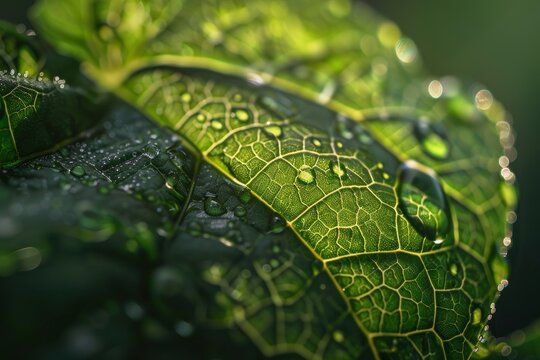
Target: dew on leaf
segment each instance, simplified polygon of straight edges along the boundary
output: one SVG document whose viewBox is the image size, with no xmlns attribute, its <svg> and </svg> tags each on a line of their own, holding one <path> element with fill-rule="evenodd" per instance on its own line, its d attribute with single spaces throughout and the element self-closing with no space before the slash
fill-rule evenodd
<svg viewBox="0 0 540 360">
<path fill-rule="evenodd" d="M 473 313 L 472 324 L 475 325 L 479 324 L 482 320 L 482 310 L 479 308 L 475 308 L 473 311 Z"/>
<path fill-rule="evenodd" d="M 458 273 L 458 266 L 455 264 L 451 264 L 450 269 L 450 273 L 454 276 L 456 276 Z"/>
<path fill-rule="evenodd" d="M 444 159 L 448 158 L 450 151 L 450 146 L 446 138 L 443 128 L 438 125 L 440 124 L 431 124 L 425 120 L 418 120 L 415 124 L 414 129 L 414 133 L 416 137 L 421 145 L 423 151 L 429 156 L 436 159 Z"/>
<path fill-rule="evenodd" d="M 219 216 L 225 214 L 227 211 L 225 207 L 215 199 L 211 197 L 207 197 L 204 201 L 204 210 L 208 215 L 213 216 Z"/>
<path fill-rule="evenodd" d="M 197 113 L 196 119 L 198 122 L 202 122 L 201 123 L 206 121 L 206 116 L 204 114 L 200 113 L 198 115 Z"/>
<path fill-rule="evenodd" d="M 245 122 L 249 120 L 250 119 L 250 115 L 249 112 L 243 109 L 236 109 L 233 113 L 235 118 L 242 122 Z"/>
<path fill-rule="evenodd" d="M 85 175 L 86 173 L 86 172 L 83 166 L 79 165 L 75 165 L 72 169 L 71 167 L 70 173 L 74 176 L 77 177 L 81 177 Z"/>
<path fill-rule="evenodd" d="M 330 161 L 329 164 L 330 169 L 333 174 L 340 178 L 344 177 L 346 174 L 346 169 L 344 165 L 339 163 L 336 161 Z"/>
<path fill-rule="evenodd" d="M 278 138 L 282 135 L 282 131 L 281 127 L 273 125 L 268 126 L 264 127 L 264 130 L 267 134 L 275 137 Z"/>
<path fill-rule="evenodd" d="M 313 169 L 307 165 L 302 165 L 299 170 L 297 177 L 298 180 L 302 183 L 306 184 L 310 184 L 314 182 L 315 176 Z"/>
<path fill-rule="evenodd" d="M 333 330 L 332 336 L 335 342 L 340 343 L 344 341 L 344 336 L 343 332 L 339 330 L 335 330 L 334 332 Z"/>
<path fill-rule="evenodd" d="M 242 203 L 247 204 L 251 199 L 251 194 L 249 190 L 247 189 L 243 189 L 239 195 L 239 198 Z"/>
<path fill-rule="evenodd" d="M 242 205 L 238 205 L 235 209 L 234 212 L 235 216 L 240 217 L 242 217 L 246 215 L 246 209 Z"/>
<path fill-rule="evenodd" d="M 271 232 L 277 234 L 283 232 L 285 228 L 285 225 L 283 221 L 280 217 L 276 216 L 275 216 L 272 221 L 271 228 Z"/>
<path fill-rule="evenodd" d="M 217 120 L 212 120 L 211 123 L 211 127 L 216 130 L 222 130 L 223 128 L 223 123 L 221 121 Z"/>
<path fill-rule="evenodd" d="M 406 217 L 419 233 L 438 244 L 442 243 L 450 229 L 450 217 L 449 210 L 444 192 L 438 180 L 432 170 L 422 168 L 415 162 L 409 161 L 404 164 L 400 170 L 399 199 L 399 205 Z"/>
<path fill-rule="evenodd" d="M 311 141 L 314 146 L 319 147 L 320 147 L 322 143 L 321 142 L 318 138 L 312 138 L 312 140 Z"/>
<path fill-rule="evenodd" d="M 415 61 L 418 55 L 418 51 L 414 42 L 407 38 L 403 37 L 399 40 L 398 40 L 395 46 L 395 51 L 397 56 L 400 61 L 406 64 L 409 64 Z"/>
</svg>

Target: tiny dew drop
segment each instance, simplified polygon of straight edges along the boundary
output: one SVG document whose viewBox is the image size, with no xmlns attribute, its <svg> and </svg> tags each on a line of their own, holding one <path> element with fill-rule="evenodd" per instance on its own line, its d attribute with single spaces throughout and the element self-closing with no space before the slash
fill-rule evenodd
<svg viewBox="0 0 540 360">
<path fill-rule="evenodd" d="M 419 233 L 431 240 L 436 244 L 442 243 L 450 229 L 450 215 L 448 206 L 445 195 L 442 188 L 433 171 L 422 167 L 414 161 L 408 161 L 400 168 L 399 199 L 399 205 L 408 220 Z"/>
<path fill-rule="evenodd" d="M 455 264 L 451 264 L 450 269 L 450 273 L 454 276 L 456 276 L 458 273 L 458 266 Z"/>
<path fill-rule="evenodd" d="M 285 229 L 285 225 L 283 221 L 280 217 L 276 216 L 275 216 L 272 221 L 271 228 L 271 232 L 277 234 L 278 234 L 284 231 Z"/>
<path fill-rule="evenodd" d="M 322 145 L 321 141 L 317 138 L 312 138 L 311 141 L 314 146 L 319 147 Z"/>
<path fill-rule="evenodd" d="M 175 329 L 176 333 L 182 337 L 188 337 L 192 335 L 194 330 L 194 329 L 193 325 L 187 322 L 183 321 L 180 321 L 175 324 Z"/>
<path fill-rule="evenodd" d="M 473 311 L 473 316 L 472 321 L 473 325 L 475 325 L 479 324 L 482 320 L 482 312 L 480 308 L 475 308 Z"/>
<path fill-rule="evenodd" d="M 81 177 L 85 175 L 86 173 L 85 168 L 80 165 L 76 165 L 72 168 L 71 168 L 70 172 L 73 176 L 77 177 Z"/>
<path fill-rule="evenodd" d="M 282 135 L 282 131 L 281 127 L 273 125 L 272 125 L 264 127 L 264 130 L 267 134 L 272 136 L 279 137 Z"/>
<path fill-rule="evenodd" d="M 344 336 L 343 332 L 339 330 L 335 330 L 332 335 L 333 339 L 338 343 L 342 343 L 344 340 Z"/>
<path fill-rule="evenodd" d="M 336 161 L 330 161 L 329 164 L 330 169 L 333 174 L 340 178 L 344 177 L 346 174 L 346 169 L 344 165 L 339 163 Z"/>
<path fill-rule="evenodd" d="M 246 215 L 246 210 L 242 205 L 238 205 L 235 209 L 234 212 L 235 216 L 240 217 L 242 217 Z"/>
<path fill-rule="evenodd" d="M 197 113 L 196 119 L 198 122 L 202 122 L 201 123 L 206 121 L 206 116 L 204 114 L 200 113 L 198 115 Z"/>
<path fill-rule="evenodd" d="M 233 113 L 234 117 L 239 120 L 239 121 L 244 122 L 248 121 L 250 119 L 250 115 L 249 112 L 243 109 L 236 109 Z"/>
<path fill-rule="evenodd" d="M 250 191 L 246 188 L 247 189 L 244 189 L 240 192 L 239 197 L 240 201 L 244 204 L 248 204 L 251 199 L 251 195 Z"/>
<path fill-rule="evenodd" d="M 212 120 L 211 125 L 212 128 L 216 130 L 221 130 L 223 129 L 223 125 L 222 122 L 221 122 L 217 120 Z"/>
<path fill-rule="evenodd" d="M 424 152 L 429 156 L 436 159 L 444 159 L 448 158 L 450 151 L 450 146 L 444 130 L 440 124 L 431 124 L 425 120 L 419 120 L 415 123 L 414 132 Z"/>
<path fill-rule="evenodd" d="M 187 93 L 185 93 L 181 95 L 181 98 L 182 102 L 186 102 L 186 103 L 191 101 L 192 97 L 191 94 Z"/>
<path fill-rule="evenodd" d="M 223 205 L 218 202 L 218 201 L 211 197 L 207 197 L 204 202 L 204 210 L 208 215 L 213 216 L 219 216 L 225 214 L 227 211 Z"/>
<path fill-rule="evenodd" d="M 302 183 L 306 184 L 310 184 L 314 182 L 315 176 L 313 169 L 307 165 L 302 165 L 299 170 L 297 177 L 298 180 Z"/>
</svg>

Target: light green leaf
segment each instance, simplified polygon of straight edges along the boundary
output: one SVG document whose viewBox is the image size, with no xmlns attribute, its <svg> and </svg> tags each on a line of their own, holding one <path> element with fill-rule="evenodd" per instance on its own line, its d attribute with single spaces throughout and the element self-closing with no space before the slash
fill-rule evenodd
<svg viewBox="0 0 540 360">
<path fill-rule="evenodd" d="M 179 232 L 171 244 L 171 253 L 164 252 L 166 267 L 155 273 L 154 294 L 159 300 L 166 287 L 159 285 L 161 277 L 177 279 L 179 291 L 166 294 L 160 310 L 181 323 L 181 335 L 191 326 L 206 330 L 219 328 L 242 334 L 236 346 L 248 339 L 263 355 L 312 358 L 470 358 L 491 312 L 498 286 L 506 276 L 506 266 L 499 253 L 508 230 L 505 218 L 515 205 L 505 151 L 511 150 L 513 139 L 504 111 L 487 90 L 470 91 L 454 79 L 429 79 L 421 70 L 416 46 L 391 23 L 379 18 L 368 9 L 342 1 L 327 1 L 315 7 L 311 1 L 220 1 L 50 0 L 40 2 L 34 13 L 41 31 L 58 50 L 78 59 L 89 76 L 158 123 L 174 131 L 201 167 L 186 213 L 179 218 Z M 228 249 L 226 253 L 200 251 L 207 242 Z M 243 204 L 243 194 L 252 194 L 251 206 Z"/>
</svg>

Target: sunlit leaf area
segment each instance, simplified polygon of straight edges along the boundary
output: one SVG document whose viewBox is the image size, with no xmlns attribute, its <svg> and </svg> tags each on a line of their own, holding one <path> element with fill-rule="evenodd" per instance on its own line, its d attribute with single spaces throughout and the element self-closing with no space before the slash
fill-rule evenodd
<svg viewBox="0 0 540 360">
<path fill-rule="evenodd" d="M 540 355 L 540 331 L 531 314 L 527 329 L 501 332 L 495 320 L 498 301 L 512 282 L 514 235 L 520 197 L 514 163 L 518 158 L 512 110 L 491 88 L 477 81 L 431 72 L 420 45 L 391 18 L 384 1 L 378 5 L 346 0 L 39 0 L 22 2 L 0 16 L 0 358 L 17 359 L 535 359 Z"/>
</svg>

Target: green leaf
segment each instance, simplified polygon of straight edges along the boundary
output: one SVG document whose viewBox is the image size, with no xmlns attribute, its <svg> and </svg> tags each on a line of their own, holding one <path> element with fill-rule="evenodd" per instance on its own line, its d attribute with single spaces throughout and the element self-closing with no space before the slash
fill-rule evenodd
<svg viewBox="0 0 540 360">
<path fill-rule="evenodd" d="M 38 47 L 30 37 L 19 33 L 7 24 L 0 22 L 0 168 L 13 166 L 24 160 L 58 148 L 95 124 L 90 116 L 96 114 L 98 109 L 89 107 L 88 105 L 96 107 L 97 103 L 90 103 L 86 92 L 65 85 L 65 81 L 56 76 L 52 78 L 44 66 L 45 60 Z"/>
<path fill-rule="evenodd" d="M 193 160 L 193 178 L 182 176 L 180 191 L 165 177 L 160 184 L 185 201 L 165 236 L 152 223 L 152 217 L 139 220 L 151 233 L 170 238 L 165 250 L 146 245 L 146 252 L 160 263 L 144 285 L 154 302 L 146 305 L 163 322 L 176 322 L 176 333 L 219 344 L 207 336 L 215 331 L 226 335 L 231 349 L 241 349 L 249 343 L 264 356 L 319 358 L 470 358 L 491 314 L 498 287 L 506 276 L 506 265 L 499 253 L 506 250 L 500 243 L 509 231 L 505 218 L 515 205 L 505 151 L 511 151 L 513 137 L 504 110 L 485 89 L 471 93 L 455 79 L 431 80 L 421 71 L 416 46 L 391 23 L 345 1 L 328 1 L 314 7 L 311 1 L 204 1 L 50 0 L 40 2 L 34 14 L 42 32 L 58 50 L 80 60 L 86 74 L 158 123 L 175 132 Z M 72 163 L 71 175 L 83 179 L 88 171 L 84 165 Z M 96 148 L 89 168 L 104 171 L 94 163 L 107 156 Z M 110 177 L 102 179 L 118 187 L 118 180 Z M 130 195 L 133 190 L 125 185 L 119 187 Z M 143 181 L 141 191 L 151 185 Z M 113 204 L 99 205 L 108 210 Z M 200 354 L 211 356 L 204 348 Z"/>
</svg>

